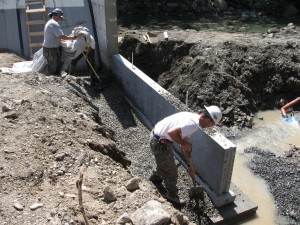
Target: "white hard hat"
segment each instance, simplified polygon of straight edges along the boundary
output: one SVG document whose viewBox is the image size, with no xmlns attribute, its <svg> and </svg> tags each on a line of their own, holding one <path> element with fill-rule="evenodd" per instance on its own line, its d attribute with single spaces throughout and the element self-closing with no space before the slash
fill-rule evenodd
<svg viewBox="0 0 300 225">
<path fill-rule="evenodd" d="M 216 124 L 220 121 L 222 117 L 222 113 L 220 108 L 218 106 L 214 106 L 215 105 L 211 106 L 204 106 L 206 110 L 207 110 L 214 122 Z"/>
</svg>

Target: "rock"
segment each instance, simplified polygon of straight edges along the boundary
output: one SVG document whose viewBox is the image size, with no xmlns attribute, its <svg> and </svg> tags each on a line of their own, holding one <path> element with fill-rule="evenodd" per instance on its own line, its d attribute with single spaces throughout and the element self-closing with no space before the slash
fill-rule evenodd
<svg viewBox="0 0 300 225">
<path fill-rule="evenodd" d="M 104 196 L 104 200 L 107 202 L 109 202 L 116 201 L 117 199 L 114 192 L 112 188 L 108 186 L 108 187 L 105 188 L 103 192 Z"/>
<path fill-rule="evenodd" d="M 64 157 L 65 157 L 65 153 L 63 151 L 62 153 L 58 153 L 55 157 L 55 160 L 58 161 L 63 161 Z"/>
<path fill-rule="evenodd" d="M 128 214 L 126 213 L 125 213 L 119 217 L 116 221 L 116 225 L 122 225 L 127 223 L 131 223 L 132 222 Z"/>
<path fill-rule="evenodd" d="M 134 178 L 133 178 L 127 182 L 126 187 L 127 190 L 130 191 L 134 191 L 139 188 L 139 183 L 140 179 L 136 177 Z"/>
<path fill-rule="evenodd" d="M 5 106 L 2 106 L 2 112 L 7 112 L 11 110 L 7 107 L 8 106 L 3 105 Z"/>
<path fill-rule="evenodd" d="M 138 225 L 153 225 L 168 224 L 171 218 L 171 216 L 164 210 L 160 202 L 154 200 L 150 200 L 140 208 L 138 209 L 133 213 L 131 217 L 133 224 Z"/>
<path fill-rule="evenodd" d="M 15 209 L 19 211 L 22 211 L 23 210 L 23 206 L 19 203 L 15 203 L 14 206 Z"/>
<path fill-rule="evenodd" d="M 44 206 L 43 205 L 42 203 L 36 203 L 30 206 L 31 211 L 32 210 L 35 210 Z"/>
<path fill-rule="evenodd" d="M 8 114 L 4 117 L 6 118 L 11 119 L 17 119 L 18 118 L 20 114 L 15 112 L 14 112 L 10 114 Z"/>
<path fill-rule="evenodd" d="M 67 198 L 71 198 L 75 199 L 76 197 L 76 195 L 74 194 L 67 194 L 65 195 Z"/>
<path fill-rule="evenodd" d="M 274 33 L 278 33 L 279 31 L 279 29 L 277 28 L 270 28 L 272 29 L 268 29 L 267 33 L 270 34 Z"/>
</svg>

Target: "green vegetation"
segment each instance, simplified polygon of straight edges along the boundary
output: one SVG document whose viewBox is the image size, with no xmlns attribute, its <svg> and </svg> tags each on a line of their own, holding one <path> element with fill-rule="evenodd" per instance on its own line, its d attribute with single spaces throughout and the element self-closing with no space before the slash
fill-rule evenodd
<svg viewBox="0 0 300 225">
<path fill-rule="evenodd" d="M 246 8 L 255 10 L 259 11 L 263 11 L 267 13 L 282 13 L 282 9 L 286 7 L 291 4 L 292 4 L 296 7 L 300 7 L 300 3 L 299 0 L 229 0 L 231 1 L 226 1 L 228 5 L 229 5 L 233 7 L 241 6 Z M 220 0 L 208 0 L 208 3 L 212 3 L 214 4 Z"/>
</svg>

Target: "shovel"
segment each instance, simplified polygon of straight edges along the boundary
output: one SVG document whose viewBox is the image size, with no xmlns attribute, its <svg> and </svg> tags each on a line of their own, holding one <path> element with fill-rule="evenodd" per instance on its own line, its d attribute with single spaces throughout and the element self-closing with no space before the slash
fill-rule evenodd
<svg viewBox="0 0 300 225">
<path fill-rule="evenodd" d="M 99 76 L 90 62 L 87 56 L 84 52 L 81 53 L 85 56 L 84 57 L 91 68 L 96 76 L 100 82 L 101 84 L 101 80 Z"/>
<path fill-rule="evenodd" d="M 199 199 L 202 200 L 204 199 L 204 195 L 203 188 L 199 186 L 197 187 L 196 181 L 194 176 L 192 177 L 193 187 L 189 189 L 188 193 L 191 200 L 192 199 L 199 200 Z"/>
</svg>

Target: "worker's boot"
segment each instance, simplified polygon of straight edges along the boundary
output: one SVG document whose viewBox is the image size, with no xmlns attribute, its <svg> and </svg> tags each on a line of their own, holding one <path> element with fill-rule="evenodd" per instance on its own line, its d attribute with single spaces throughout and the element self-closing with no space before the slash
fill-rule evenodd
<svg viewBox="0 0 300 225">
<path fill-rule="evenodd" d="M 153 171 L 151 176 L 150 176 L 149 180 L 156 183 L 162 183 L 163 180 L 160 175 L 157 171 Z"/>
<path fill-rule="evenodd" d="M 185 201 L 179 199 L 179 197 L 177 193 L 175 193 L 168 191 L 165 196 L 167 200 L 171 202 L 172 203 L 179 205 L 181 205 L 181 206 L 185 204 Z"/>
</svg>

